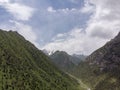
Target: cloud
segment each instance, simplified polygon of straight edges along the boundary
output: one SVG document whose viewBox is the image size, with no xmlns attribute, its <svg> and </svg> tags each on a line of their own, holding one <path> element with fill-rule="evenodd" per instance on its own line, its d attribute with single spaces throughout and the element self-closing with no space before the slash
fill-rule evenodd
<svg viewBox="0 0 120 90">
<path fill-rule="evenodd" d="M 35 32 L 33 30 L 32 26 L 28 25 L 30 24 L 24 23 L 28 21 L 29 21 L 31 17 L 32 17 L 35 10 L 34 8 L 33 10 L 33 8 L 23 4 L 22 1 L 20 4 L 19 0 L 0 0 L 0 6 L 6 10 L 4 11 L 8 11 L 2 14 L 11 14 L 9 17 L 10 17 L 10 18 L 8 18 L 3 22 L 0 24 L 0 28 L 1 28 L 8 31 L 11 30 L 12 30 L 16 31 L 22 35 L 28 40 L 33 43 L 39 48 L 39 44 L 37 42 L 37 36 Z M 13 17 L 11 18 L 11 16 L 12 14 Z"/>
<path fill-rule="evenodd" d="M 8 3 L 10 1 L 8 0 L 0 0 L 0 3 Z"/>
<path fill-rule="evenodd" d="M 54 41 L 50 43 L 43 47 L 43 49 L 47 49 L 49 51 L 53 51 L 60 50 L 68 52 L 70 54 L 75 54 L 73 53 L 80 54 L 84 54 L 88 55 L 89 54 L 93 51 L 101 46 L 107 41 L 108 41 L 108 39 L 104 39 L 97 37 L 91 37 L 88 35 L 85 34 L 87 33 L 82 30 L 78 28 L 76 28 L 67 33 L 55 35 L 57 36 L 52 40 Z M 94 44 L 94 48 L 93 46 Z"/>
<path fill-rule="evenodd" d="M 52 13 L 56 13 L 60 12 L 65 13 L 77 12 L 81 12 L 80 9 L 73 8 L 69 9 L 69 8 L 60 9 L 56 9 L 56 10 L 51 6 L 50 5 L 47 9 L 47 11 Z"/>
<path fill-rule="evenodd" d="M 11 29 L 16 31 L 23 36 L 28 40 L 33 43 L 39 48 L 39 44 L 37 42 L 37 38 L 38 40 L 36 33 L 34 32 L 32 27 L 26 24 L 21 23 L 16 21 L 10 20 L 11 23 L 15 25 L 11 27 Z"/>
<path fill-rule="evenodd" d="M 84 13 L 93 13 L 95 8 L 93 4 L 92 6 L 88 1 L 89 0 L 84 0 L 84 4 L 85 3 L 83 8 L 82 6 L 81 12 Z"/>
<path fill-rule="evenodd" d="M 119 20 L 120 18 L 119 14 L 120 16 L 120 11 L 117 9 L 120 8 L 119 3 L 120 1 L 119 0 L 115 2 L 112 1 L 114 0 L 105 0 L 104 2 L 100 0 L 90 0 L 89 3 L 91 3 L 95 5 L 96 7 L 93 14 L 88 22 L 88 27 L 87 25 L 86 31 L 92 36 L 104 38 L 108 38 L 109 39 L 114 37 L 120 30 L 120 22 Z"/>
<path fill-rule="evenodd" d="M 53 50 L 62 50 L 66 51 L 71 54 L 76 53 L 78 53 L 89 54 L 103 45 L 112 38 L 119 32 L 120 28 L 120 9 L 119 11 L 120 5 L 119 6 L 120 0 L 116 1 L 110 0 L 84 0 L 84 6 L 82 8 L 83 0 L 67 0 L 63 1 L 59 0 L 51 0 L 53 1 L 45 0 L 32 1 L 26 0 L 0 0 L 0 6 L 2 6 L 2 10 L 4 8 L 7 12 L 8 13 L 4 12 L 5 14 L 2 13 L 1 17 L 2 19 L 2 14 L 3 15 L 5 19 L 7 14 L 7 18 L 0 26 L 1 27 L 9 29 L 11 27 L 15 27 L 11 29 L 16 30 L 20 33 L 28 40 L 36 44 L 37 45 L 42 45 L 44 49 L 45 48 L 52 51 Z M 39 11 L 34 13 L 35 10 L 34 8 L 40 8 L 37 10 Z M 14 25 L 13 22 L 9 23 L 8 20 L 14 20 Z M 34 14 L 34 17 L 32 17 L 33 15 Z M 3 21 L 3 19 L 0 20 Z M 13 17 L 10 16 L 12 15 Z M 44 44 L 47 43 L 46 45 Z"/>
<path fill-rule="evenodd" d="M 54 37 L 52 42 L 45 45 L 46 46 L 42 48 L 44 48 L 51 51 L 54 50 L 62 50 L 66 51 L 70 54 L 78 53 L 82 54 L 87 54 L 87 55 L 91 53 L 95 50 L 99 48 L 105 44 L 108 41 L 116 36 L 117 34 L 120 30 L 120 10 L 119 12 L 120 5 L 119 7 L 120 0 L 116 1 L 116 2 L 112 0 L 103 0 L 105 1 L 99 0 L 86 0 L 84 7 L 82 8 L 83 12 L 81 13 L 86 13 L 92 12 L 92 14 L 90 18 L 87 22 L 86 24 L 87 24 L 85 28 L 76 28 L 71 30 L 70 32 L 62 34 L 62 33 L 59 34 Z M 94 8 L 91 8 L 92 7 Z"/>
<path fill-rule="evenodd" d="M 2 25 L 0 24 L 0 28 L 6 28 L 6 29 L 10 29 L 10 26 L 14 27 L 14 26 L 17 27 L 17 29 L 14 28 L 12 28 L 13 31 L 14 29 L 17 30 L 18 29 L 24 30 L 23 28 L 19 28 L 20 26 L 18 25 L 17 26 L 12 23 L 9 23 L 8 20 L 12 20 L 21 24 L 22 24 L 21 27 L 23 26 L 24 24 L 31 27 L 31 29 L 34 29 L 34 31 L 32 30 L 32 32 L 34 32 L 36 34 L 36 36 L 38 39 L 37 39 L 37 42 L 42 46 L 45 45 L 45 43 L 50 42 L 51 40 L 56 34 L 66 32 L 72 29 L 71 28 L 72 28 L 80 23 L 83 24 L 84 23 L 87 16 L 83 18 L 83 14 L 80 14 L 81 12 L 79 12 L 79 8 L 77 9 L 75 4 L 73 5 L 69 0 L 66 0 L 65 2 L 60 0 L 57 1 L 56 0 L 50 1 L 48 0 L 29 1 L 29 0 L 12 0 L 12 3 L 11 0 L 6 0 L 6 1 L 2 0 L 0 1 L 0 5 L 2 6 L 2 10 L 1 11 L 5 11 L 5 14 L 2 15 L 5 17 L 5 22 L 4 23 L 2 22 Z M 25 9 L 24 8 L 29 7 L 30 8 L 30 13 L 29 13 L 29 10 Z M 34 9 L 33 8 L 39 8 L 37 9 L 37 12 L 34 12 Z M 24 12 L 22 12 L 21 10 L 24 10 L 25 12 L 29 14 L 24 14 Z M 21 8 L 21 9 L 16 7 L 23 7 L 23 6 L 26 6 L 24 8 Z M 6 19 L 6 16 L 5 16 L 6 14 L 10 16 Z M 28 38 L 26 35 L 27 35 L 22 33 L 22 35 L 23 35 Z M 60 6 L 58 2 L 60 2 Z M 31 11 L 31 9 L 33 9 L 33 11 Z M 34 16 L 32 17 L 33 14 L 34 13 Z M 11 17 L 11 15 L 15 17 Z M 31 5 L 33 8 L 30 7 Z M 79 19 L 78 19 L 78 16 L 79 16 Z M 24 32 L 24 33 L 27 33 L 27 32 Z M 64 6 L 63 4 L 65 4 Z M 58 8 L 57 6 L 59 6 Z M 34 41 L 33 39 L 32 41 Z M 53 3 L 56 3 L 56 4 Z M 58 4 L 58 5 L 55 5 Z M 25 21 L 28 20 L 28 21 Z"/>
<path fill-rule="evenodd" d="M 52 6 L 48 6 L 45 10 L 40 10 L 38 13 L 37 11 L 34 17 L 33 16 L 30 22 L 31 25 L 35 25 L 33 27 L 38 29 L 37 32 L 39 34 L 39 38 L 43 39 L 44 42 L 42 42 L 39 44 L 44 43 L 45 46 L 45 42 L 46 43 L 50 42 L 52 38 L 54 38 L 55 35 L 56 37 L 56 34 L 68 32 L 69 31 L 75 27 L 78 27 L 76 26 L 80 27 L 84 26 L 84 25 L 86 21 L 89 17 L 88 15 L 81 13 L 80 8 L 76 9 L 78 8 L 74 8 L 68 9 L 69 8 L 56 9 L 56 8 Z"/>
<path fill-rule="evenodd" d="M 47 8 L 47 11 L 50 12 L 56 12 L 56 10 L 52 9 L 54 8 L 50 6 L 50 7 Z"/>
<path fill-rule="evenodd" d="M 11 14 L 15 17 L 15 19 L 19 20 L 23 20 L 24 21 L 29 20 L 32 16 L 33 15 L 34 9 L 30 7 L 16 2 L 12 3 L 11 0 L 3 0 L 5 1 L 1 0 L 0 1 L 0 6 L 2 6 L 4 8 Z"/>
<path fill-rule="evenodd" d="M 40 44 L 36 41 L 38 40 L 38 36 L 37 36 L 36 32 L 34 32 L 32 27 L 29 25 L 22 22 L 15 21 L 13 20 L 9 20 L 8 23 L 0 24 L 0 27 L 2 30 L 9 31 L 9 30 L 16 31 L 20 34 L 25 37 L 25 39 L 29 41 L 39 48 L 40 50 Z M 35 30 L 35 29 L 34 28 L 34 30 Z"/>
</svg>

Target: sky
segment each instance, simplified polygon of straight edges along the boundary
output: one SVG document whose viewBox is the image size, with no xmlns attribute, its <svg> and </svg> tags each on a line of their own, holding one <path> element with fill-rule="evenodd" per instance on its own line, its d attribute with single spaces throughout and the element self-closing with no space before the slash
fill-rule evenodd
<svg viewBox="0 0 120 90">
<path fill-rule="evenodd" d="M 117 35 L 120 30 L 120 9 L 119 11 L 120 5 L 120 0 L 114 1 L 116 0 L 0 0 L 0 28 L 8 31 L 11 30 L 19 32 L 22 35 L 28 40 L 41 50 L 45 49 L 49 51 L 57 51 L 55 50 L 65 51 L 69 53 L 70 54 L 83 54 L 88 55 L 105 44 L 105 43 L 109 41 Z"/>
</svg>

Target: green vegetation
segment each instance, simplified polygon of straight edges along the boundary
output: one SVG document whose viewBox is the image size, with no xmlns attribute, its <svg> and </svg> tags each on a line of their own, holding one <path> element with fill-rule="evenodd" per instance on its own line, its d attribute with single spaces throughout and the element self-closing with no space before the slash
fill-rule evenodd
<svg viewBox="0 0 120 90">
<path fill-rule="evenodd" d="M 64 73 L 58 69 L 53 65 L 52 64 L 47 56 L 45 55 L 32 44 L 28 41 L 27 41 L 20 35 L 16 32 L 9 31 L 9 32 L 4 31 L 0 30 L 0 90 L 79 90 L 78 84 L 76 80 Z"/>
<path fill-rule="evenodd" d="M 96 87 L 95 86 L 101 77 L 101 75 L 99 78 L 99 74 L 98 70 L 97 72 L 98 68 L 97 66 L 91 66 L 86 62 L 81 62 L 78 66 L 71 71 L 71 74 L 82 80 L 82 82 L 86 84 L 87 86 L 91 88 L 91 90 L 94 88 L 92 87 Z"/>
<path fill-rule="evenodd" d="M 75 76 L 81 80 L 83 80 L 81 81 L 87 85 L 87 86 L 91 88 L 91 90 L 120 90 L 120 80 L 119 71 L 116 72 L 117 75 L 114 75 L 116 74 L 112 72 L 108 72 L 100 71 L 99 67 L 98 67 L 94 65 L 90 65 L 86 62 L 81 62 L 79 66 L 77 67 L 72 71 L 71 70 L 71 74 Z"/>
<path fill-rule="evenodd" d="M 71 58 L 72 60 L 71 56 L 66 53 L 67 52 L 61 51 L 57 51 L 50 56 L 52 62 L 60 69 L 66 72 L 67 70 L 67 72 L 73 68 L 75 67 L 75 65 L 72 61 Z"/>
</svg>

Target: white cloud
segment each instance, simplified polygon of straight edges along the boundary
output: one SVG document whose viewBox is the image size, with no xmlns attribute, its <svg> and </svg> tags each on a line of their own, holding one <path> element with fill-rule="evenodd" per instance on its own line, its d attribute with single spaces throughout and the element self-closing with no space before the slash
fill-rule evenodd
<svg viewBox="0 0 120 90">
<path fill-rule="evenodd" d="M 112 0 L 104 0 L 106 1 L 99 0 L 95 1 L 97 0 L 89 0 L 89 3 L 91 3 L 95 5 L 96 6 L 95 10 L 88 23 L 88 28 L 87 26 L 86 30 L 91 36 L 95 36 L 103 38 L 107 38 L 109 39 L 114 37 L 120 30 L 120 18 L 119 14 L 120 16 L 120 11 L 117 9 L 120 8 L 119 4 L 120 2 L 120 0 L 116 1 L 116 2 Z"/>
<path fill-rule="evenodd" d="M 92 6 L 87 0 L 84 0 L 84 4 L 85 3 L 83 8 L 81 10 L 82 13 L 93 13 L 95 8 L 93 4 Z"/>
<path fill-rule="evenodd" d="M 82 54 L 87 54 L 87 55 L 89 54 L 96 49 L 103 45 L 108 39 L 104 39 L 97 37 L 91 37 L 88 35 L 86 35 L 86 34 L 83 30 L 79 29 L 75 28 L 77 29 L 74 29 L 71 31 L 67 33 L 65 33 L 62 35 L 63 34 L 59 34 L 56 36 L 56 40 L 55 38 L 54 41 L 48 44 L 44 47 L 42 48 L 49 50 L 47 51 L 51 51 L 54 50 L 52 51 L 59 50 L 60 50 L 68 52 L 70 54 L 75 54 L 73 53 Z M 67 37 L 63 39 L 59 38 L 59 39 L 57 38 L 58 36 L 63 37 Z M 94 48 L 93 46 L 94 44 Z"/>
<path fill-rule="evenodd" d="M 62 34 L 58 34 L 53 40 L 54 41 L 48 44 L 44 47 L 43 48 L 53 51 L 51 50 L 62 50 L 66 51 L 70 54 L 77 53 L 89 54 L 93 52 L 95 50 L 99 48 L 104 45 L 104 44 L 115 36 L 117 35 L 117 34 L 120 30 L 120 9 L 119 11 L 120 5 L 119 6 L 120 0 L 116 1 L 112 0 L 86 0 L 85 7 L 82 8 L 83 12 L 84 13 L 88 13 L 92 11 L 93 13 L 90 18 L 90 19 L 87 23 L 87 27 L 83 30 L 78 28 L 77 30 L 76 28 L 71 31 L 67 33 Z M 92 8 L 91 6 L 92 4 Z"/>
<path fill-rule="evenodd" d="M 34 10 L 34 9 L 30 7 L 16 2 L 12 3 L 11 2 L 10 0 L 0 0 L 0 6 L 4 7 L 7 11 L 11 14 L 18 20 L 28 20 L 32 17 Z"/>
<path fill-rule="evenodd" d="M 56 12 L 56 10 L 52 9 L 54 8 L 50 6 L 50 7 L 47 8 L 47 11 L 50 12 Z"/>
<path fill-rule="evenodd" d="M 43 48 L 45 48 L 49 50 L 62 50 L 66 51 L 71 54 L 76 53 L 90 54 L 92 52 L 103 45 L 112 38 L 119 32 L 120 28 L 120 9 L 119 11 L 120 5 L 119 6 L 120 0 L 115 1 L 113 0 L 85 0 L 85 4 L 83 8 L 81 9 L 76 9 L 74 8 L 70 9 L 66 8 L 62 9 L 55 9 L 51 6 L 47 8 L 47 15 L 51 13 L 55 13 L 56 14 L 51 14 L 54 19 L 50 17 L 50 21 L 54 20 L 53 21 L 52 23 L 50 22 L 48 23 L 49 20 L 47 19 L 46 21 L 49 25 L 46 26 L 52 28 L 51 24 L 56 27 L 59 26 L 61 27 L 61 24 L 64 28 L 67 24 L 63 24 L 67 22 L 69 25 L 69 26 L 74 24 L 70 24 L 68 23 L 74 20 L 75 17 L 76 22 L 78 20 L 76 18 L 78 15 L 75 16 L 67 19 L 66 21 L 64 19 L 68 17 L 66 16 L 69 15 L 69 16 L 74 15 L 69 13 L 73 12 L 80 12 L 79 14 L 83 13 L 88 15 L 90 13 L 92 14 L 89 21 L 86 24 L 87 27 L 83 30 L 82 28 L 76 28 L 67 33 L 61 33 L 57 35 L 55 35 L 57 36 L 51 39 L 54 40 L 50 43 L 46 44 Z M 10 13 L 15 17 L 15 20 L 24 20 L 22 21 L 28 20 L 32 17 L 34 10 L 34 9 L 28 6 L 15 2 L 13 3 L 9 1 L 11 0 L 0 0 L 0 5 L 3 7 Z M 21 34 L 28 40 L 32 42 L 37 45 L 37 36 L 34 31 L 33 31 L 31 26 L 24 24 L 23 24 L 20 22 L 15 22 L 15 27 L 17 28 L 13 28 L 13 30 L 15 29 L 16 30 Z M 60 16 L 60 19 L 55 19 L 59 17 L 56 17 L 54 16 Z M 59 13 L 65 13 L 65 15 L 61 16 L 63 15 Z M 75 2 L 78 0 L 70 0 Z M 44 28 L 42 28 L 44 31 L 45 26 Z M 77 26 L 74 27 L 78 27 L 78 24 Z M 59 31 L 61 29 L 60 27 Z M 46 30 L 48 30 L 49 29 L 45 29 Z M 19 0 L 15 0 L 17 1 Z M 61 23 L 60 21 L 61 19 Z"/>
<path fill-rule="evenodd" d="M 37 36 L 35 32 L 33 30 L 31 26 L 25 24 L 15 21 L 11 21 L 13 20 L 9 21 L 15 25 L 12 27 L 11 26 L 12 30 L 18 31 L 17 32 L 19 33 L 23 36 L 28 40 L 34 44 L 39 48 L 39 44 L 37 42 Z"/>
<path fill-rule="evenodd" d="M 10 1 L 8 0 L 0 0 L 0 3 L 8 3 Z"/>
<path fill-rule="evenodd" d="M 0 26 L 2 29 L 7 30 L 7 31 L 12 30 L 16 31 L 22 35 L 28 40 L 33 43 L 39 48 L 39 44 L 37 42 L 37 37 L 36 33 L 32 30 L 32 27 L 26 24 L 25 25 L 23 21 L 27 21 L 28 20 L 32 17 L 34 10 L 34 9 L 26 5 L 21 4 L 23 3 L 17 3 L 20 1 L 16 0 L 17 1 L 13 2 L 10 0 L 0 0 L 0 6 L 1 6 L 6 9 L 6 11 L 10 13 L 14 17 L 13 20 L 8 20 L 10 19 L 6 20 L 9 21 L 2 24 L 1 22 Z M 21 21 L 18 21 L 19 20 Z"/>
<path fill-rule="evenodd" d="M 47 8 L 47 11 L 53 13 L 58 12 L 56 13 L 61 12 L 65 13 L 70 12 L 80 12 L 80 9 L 74 9 L 76 8 L 68 9 L 70 8 L 59 9 L 55 9 L 51 6 Z"/>
</svg>

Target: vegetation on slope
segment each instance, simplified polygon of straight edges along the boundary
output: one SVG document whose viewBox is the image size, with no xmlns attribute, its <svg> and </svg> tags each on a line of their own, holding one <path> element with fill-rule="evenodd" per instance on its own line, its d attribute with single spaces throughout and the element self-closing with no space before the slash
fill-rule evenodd
<svg viewBox="0 0 120 90">
<path fill-rule="evenodd" d="M 82 62 L 82 58 L 84 61 L 85 56 L 83 55 L 70 55 L 64 51 L 57 51 L 55 52 L 51 55 L 50 56 L 51 59 L 54 64 L 62 70 L 66 72 L 67 71 L 68 72 L 74 68 L 74 67 L 78 65 L 81 60 Z"/>
<path fill-rule="evenodd" d="M 67 76 L 69 75 L 65 74 L 58 69 L 53 65 L 51 63 L 48 57 L 45 55 L 32 44 L 24 39 L 23 37 L 16 32 L 9 31 L 9 32 L 4 31 L 0 30 L 0 90 L 78 90 L 78 87 L 77 89 L 78 84 L 75 80 Z"/>
<path fill-rule="evenodd" d="M 53 63 L 59 68 L 64 71 L 68 71 L 72 69 L 74 66 L 75 68 L 75 64 L 69 59 L 71 58 L 70 55 L 69 55 L 65 52 L 61 51 L 57 51 L 50 56 L 50 57 Z"/>
</svg>

